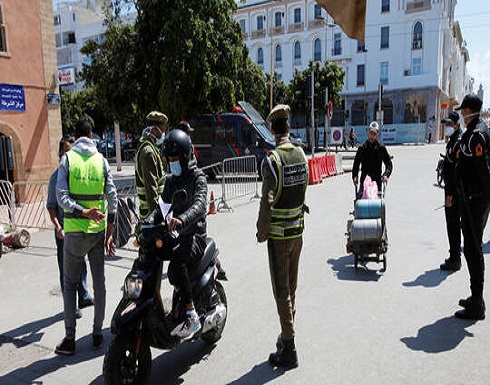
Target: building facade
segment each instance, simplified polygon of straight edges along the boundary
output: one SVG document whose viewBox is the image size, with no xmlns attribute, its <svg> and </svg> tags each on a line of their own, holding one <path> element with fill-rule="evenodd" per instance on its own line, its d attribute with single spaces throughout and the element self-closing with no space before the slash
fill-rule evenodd
<svg viewBox="0 0 490 385">
<path fill-rule="evenodd" d="M 62 134 L 59 98 L 59 92 L 55 79 L 55 72 L 57 68 L 52 6 L 52 0 L 0 0 L 0 180 L 17 181 L 46 181 L 58 163 L 58 143 Z"/>
<path fill-rule="evenodd" d="M 384 125 L 390 130 L 417 130 L 418 137 L 429 128 L 434 131 L 433 139 L 443 137 L 438 122 L 453 106 L 460 103 L 464 95 L 472 90 L 472 84 L 466 69 L 466 64 L 469 58 L 458 22 L 454 20 L 455 0 L 367 0 L 365 43 L 347 37 L 329 14 L 313 0 L 293 0 L 273 1 L 247 0 L 237 1 L 238 9 L 232 16 L 240 23 L 245 41 L 253 61 L 260 65 L 266 73 L 275 72 L 287 83 L 292 79 L 295 69 L 304 70 L 311 61 L 334 61 L 345 71 L 344 86 L 342 93 L 343 105 L 335 107 L 347 111 L 349 125 L 362 127 L 382 117 Z M 379 92 L 382 88 L 382 103 L 379 107 Z M 344 123 L 337 121 L 332 125 Z"/>
</svg>

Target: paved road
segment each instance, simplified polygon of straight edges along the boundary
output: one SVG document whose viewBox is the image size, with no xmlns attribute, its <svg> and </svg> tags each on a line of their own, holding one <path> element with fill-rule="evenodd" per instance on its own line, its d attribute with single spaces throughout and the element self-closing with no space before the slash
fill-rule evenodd
<svg viewBox="0 0 490 385">
<path fill-rule="evenodd" d="M 350 174 L 333 177 L 309 188 L 306 196 L 312 212 L 307 219 L 297 298 L 297 343 L 300 365 L 298 369 L 285 373 L 270 368 L 266 360 L 274 345 L 279 326 L 271 293 L 265 245 L 256 243 L 254 239 L 258 202 L 245 199 L 234 204 L 234 212 L 209 216 L 209 234 L 215 237 L 230 279 L 225 286 L 229 302 L 229 318 L 223 337 L 213 349 L 199 342 L 185 344 L 169 352 L 153 350 L 153 367 L 151 384 L 369 384 L 487 384 L 490 377 L 490 321 L 472 322 L 458 320 L 453 317 L 459 299 L 468 295 L 468 276 L 466 265 L 459 273 L 449 274 L 439 272 L 438 267 L 446 256 L 448 247 L 445 233 L 443 209 L 436 210 L 443 202 L 442 190 L 435 185 L 435 166 L 444 144 L 424 146 L 400 146 L 388 148 L 394 157 L 394 172 L 389 184 L 386 198 L 389 244 L 387 272 L 379 273 L 381 264 L 371 263 L 355 272 L 352 257 L 345 252 L 345 226 L 352 208 L 353 190 Z M 57 357 L 52 350 L 63 334 L 62 303 L 59 292 L 53 233 L 45 232 L 32 235 L 31 248 L 4 255 L 0 261 L 0 290 L 2 297 L 0 312 L 0 385 L 46 384 L 102 385 L 103 352 L 92 352 L 90 338 L 92 309 L 86 309 L 77 329 L 77 354 L 73 357 Z M 108 299 L 104 334 L 108 341 L 111 312 L 119 299 L 122 281 L 134 258 L 134 253 L 119 250 L 117 259 L 106 262 Z M 490 228 L 486 227 L 484 250 L 487 256 L 490 252 Z"/>
</svg>

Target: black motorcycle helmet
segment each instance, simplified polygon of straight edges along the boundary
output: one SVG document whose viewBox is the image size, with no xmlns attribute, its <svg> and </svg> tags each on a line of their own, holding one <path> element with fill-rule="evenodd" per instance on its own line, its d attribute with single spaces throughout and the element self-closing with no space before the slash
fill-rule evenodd
<svg viewBox="0 0 490 385">
<path fill-rule="evenodd" d="M 163 146 L 163 152 L 168 162 L 170 156 L 179 156 L 180 164 L 184 173 L 186 170 L 187 172 L 192 152 L 192 146 L 191 141 L 188 135 L 183 131 L 179 129 L 175 129 L 171 131 L 166 135 Z"/>
</svg>

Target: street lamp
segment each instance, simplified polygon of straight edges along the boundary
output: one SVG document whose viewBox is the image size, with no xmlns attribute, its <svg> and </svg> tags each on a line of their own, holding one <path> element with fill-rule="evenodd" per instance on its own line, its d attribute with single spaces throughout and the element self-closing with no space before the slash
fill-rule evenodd
<svg viewBox="0 0 490 385">
<path fill-rule="evenodd" d="M 275 26 L 274 3 L 273 5 L 272 3 L 271 11 L 271 15 L 269 24 L 270 26 L 270 59 L 271 63 L 270 64 L 270 110 L 272 110 L 273 106 L 273 87 L 274 65 L 274 50 L 273 41 Z M 276 2 L 280 2 L 283 0 L 272 0 L 273 3 Z"/>
<path fill-rule="evenodd" d="M 324 126 L 324 144 L 327 154 L 328 152 L 328 142 L 327 144 L 328 136 L 328 117 L 327 108 L 329 100 L 329 93 L 328 86 L 326 86 L 325 93 L 325 103 Z M 332 28 L 336 25 L 328 22 L 328 14 L 326 19 L 325 17 L 321 16 L 316 17 L 317 20 L 321 20 L 323 25 L 325 26 L 325 64 L 326 66 L 328 51 L 328 28 Z"/>
</svg>

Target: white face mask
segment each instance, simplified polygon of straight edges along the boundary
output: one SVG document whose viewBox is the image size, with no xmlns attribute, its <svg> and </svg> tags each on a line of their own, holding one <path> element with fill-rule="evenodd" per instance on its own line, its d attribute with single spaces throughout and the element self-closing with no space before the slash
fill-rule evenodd
<svg viewBox="0 0 490 385">
<path fill-rule="evenodd" d="M 465 120 L 467 118 L 471 118 L 471 117 L 480 115 L 480 112 L 475 112 L 470 114 L 464 115 L 461 112 L 460 115 L 460 126 L 463 130 L 466 129 L 466 125 Z"/>
<path fill-rule="evenodd" d="M 157 146 L 161 146 L 163 144 L 165 137 L 165 133 L 163 132 L 158 128 L 161 134 L 160 138 L 157 138 L 156 140 L 156 144 Z"/>
<path fill-rule="evenodd" d="M 178 177 L 179 176 L 182 174 L 182 170 L 179 159 L 178 161 L 169 162 L 169 163 L 171 174 Z"/>
<path fill-rule="evenodd" d="M 455 131 L 455 128 L 448 125 L 445 128 L 445 135 L 448 136 L 448 137 L 453 135 Z"/>
</svg>

